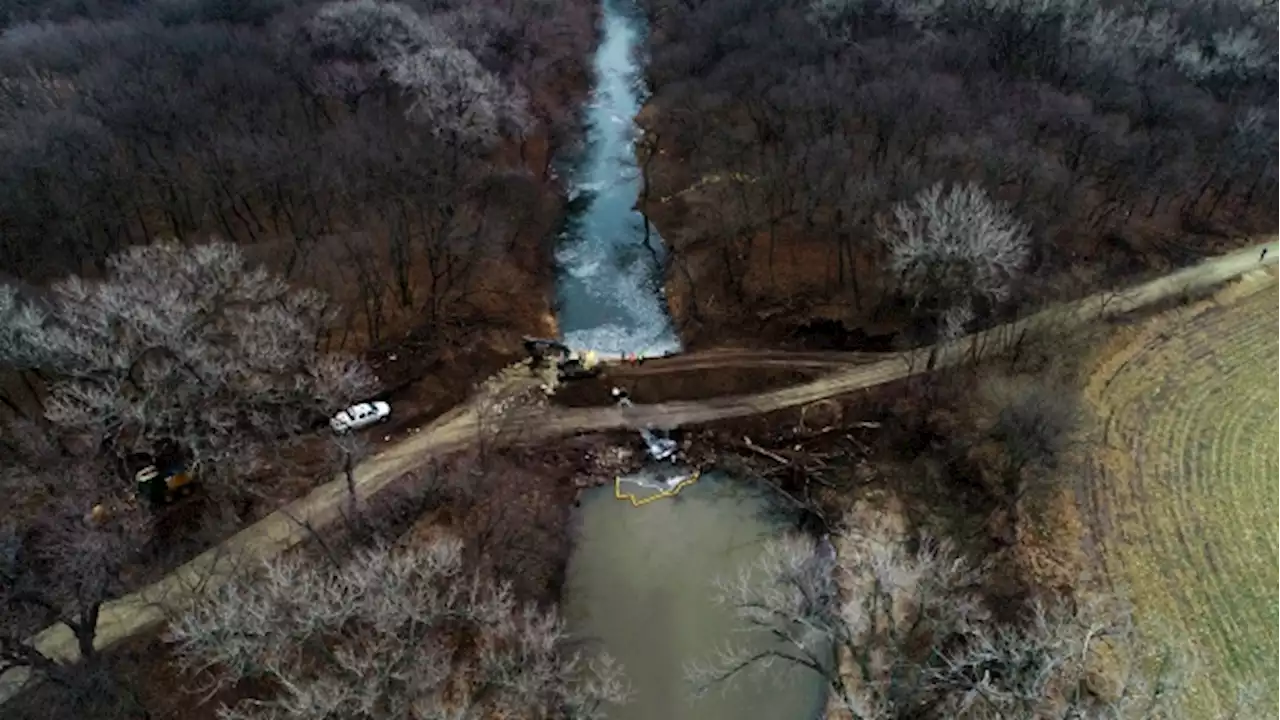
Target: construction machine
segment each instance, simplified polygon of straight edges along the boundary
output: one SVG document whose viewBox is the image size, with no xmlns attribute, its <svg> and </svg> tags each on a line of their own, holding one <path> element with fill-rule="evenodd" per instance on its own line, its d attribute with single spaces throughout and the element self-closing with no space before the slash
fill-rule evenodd
<svg viewBox="0 0 1280 720">
<path fill-rule="evenodd" d="M 554 362 L 560 381 L 598 376 L 601 370 L 599 358 L 595 351 L 587 350 L 573 350 L 563 343 L 556 340 L 524 337 L 524 348 L 536 364 L 548 361 Z"/>
<path fill-rule="evenodd" d="M 129 453 L 119 458 L 119 463 L 115 468 L 122 480 L 133 483 L 132 491 L 111 493 L 109 497 L 92 498 L 93 504 L 83 518 L 88 524 L 100 526 L 108 522 L 121 521 L 148 513 L 154 518 L 175 516 L 171 511 L 187 504 L 183 501 L 196 495 L 200 487 L 193 454 L 177 441 L 160 438 L 143 451 Z"/>
<path fill-rule="evenodd" d="M 85 521 L 95 525 L 102 525 L 112 520 L 125 517 L 140 510 L 140 502 L 144 502 L 155 512 L 192 495 L 199 485 L 194 481 L 191 472 L 180 459 L 171 457 L 161 461 L 151 461 L 148 455 L 146 464 L 134 473 L 135 491 L 125 496 L 103 500 L 93 505 L 85 517 Z"/>
<path fill-rule="evenodd" d="M 190 472 L 180 463 L 169 463 L 159 467 L 153 463 L 144 467 L 135 474 L 135 483 L 137 495 L 150 503 L 153 507 L 167 505 L 192 494 L 195 488 Z"/>
</svg>

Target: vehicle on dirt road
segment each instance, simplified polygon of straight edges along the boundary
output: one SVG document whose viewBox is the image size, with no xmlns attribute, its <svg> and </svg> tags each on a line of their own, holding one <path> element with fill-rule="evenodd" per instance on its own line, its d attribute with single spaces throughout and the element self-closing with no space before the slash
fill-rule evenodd
<svg viewBox="0 0 1280 720">
<path fill-rule="evenodd" d="M 332 430 L 337 434 L 346 434 L 378 423 L 385 422 L 389 419 L 391 409 L 389 404 L 383 401 L 373 401 L 359 403 L 339 412 L 330 419 L 329 423 Z"/>
</svg>

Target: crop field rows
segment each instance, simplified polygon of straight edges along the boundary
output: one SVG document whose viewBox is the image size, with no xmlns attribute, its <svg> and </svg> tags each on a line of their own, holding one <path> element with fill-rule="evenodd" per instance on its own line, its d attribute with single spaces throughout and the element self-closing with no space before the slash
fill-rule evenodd
<svg viewBox="0 0 1280 720">
<path fill-rule="evenodd" d="M 1260 693 L 1258 711 L 1269 717 L 1276 715 L 1277 639 L 1277 493 L 1280 476 L 1277 460 L 1280 413 L 1277 404 L 1280 358 L 1277 349 L 1278 300 L 1276 285 L 1221 307 L 1208 302 L 1193 311 L 1177 310 L 1158 318 L 1110 363 L 1104 363 L 1091 379 L 1089 397 L 1102 425 L 1091 495 L 1100 551 L 1110 582 L 1129 592 L 1144 627 L 1181 645 L 1190 644 L 1196 663 L 1187 698 L 1191 718 L 1210 718 L 1231 709 L 1242 686 Z"/>
</svg>

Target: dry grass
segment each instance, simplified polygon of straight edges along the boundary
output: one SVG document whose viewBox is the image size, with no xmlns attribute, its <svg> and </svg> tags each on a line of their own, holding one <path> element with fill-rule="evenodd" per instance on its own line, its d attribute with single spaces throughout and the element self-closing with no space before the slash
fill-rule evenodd
<svg viewBox="0 0 1280 720">
<path fill-rule="evenodd" d="M 1191 717 L 1215 717 L 1232 707 L 1241 686 L 1254 686 L 1261 694 L 1258 717 L 1277 713 L 1277 548 L 1278 414 L 1277 289 L 1271 277 L 1255 277 L 1196 305 L 1172 310 L 1126 331 L 1108 346 L 1089 381 L 1085 393 L 1099 420 L 1099 447 L 1093 455 L 1090 498 L 1098 549 L 1110 581 L 1129 592 L 1147 629 L 1166 633 L 1196 654 L 1200 671 L 1193 674 L 1187 700 Z"/>
</svg>

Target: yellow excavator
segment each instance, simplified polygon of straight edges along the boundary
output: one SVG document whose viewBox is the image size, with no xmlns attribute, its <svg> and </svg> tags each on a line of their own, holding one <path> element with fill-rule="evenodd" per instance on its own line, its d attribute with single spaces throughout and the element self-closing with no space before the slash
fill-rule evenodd
<svg viewBox="0 0 1280 720">
<path fill-rule="evenodd" d="M 163 471 L 154 464 L 149 464 L 135 474 L 135 486 L 137 495 L 155 506 L 163 506 L 190 495 L 195 489 L 190 472 L 179 463 L 168 465 Z"/>
<path fill-rule="evenodd" d="M 95 504 L 85 518 L 89 522 L 100 524 L 123 511 L 136 509 L 138 500 L 144 501 L 153 509 L 162 508 L 193 494 L 198 485 L 193 479 L 193 475 L 177 453 L 163 454 L 157 461 L 148 462 L 134 473 L 134 492 L 127 502 L 109 501 Z"/>
</svg>

